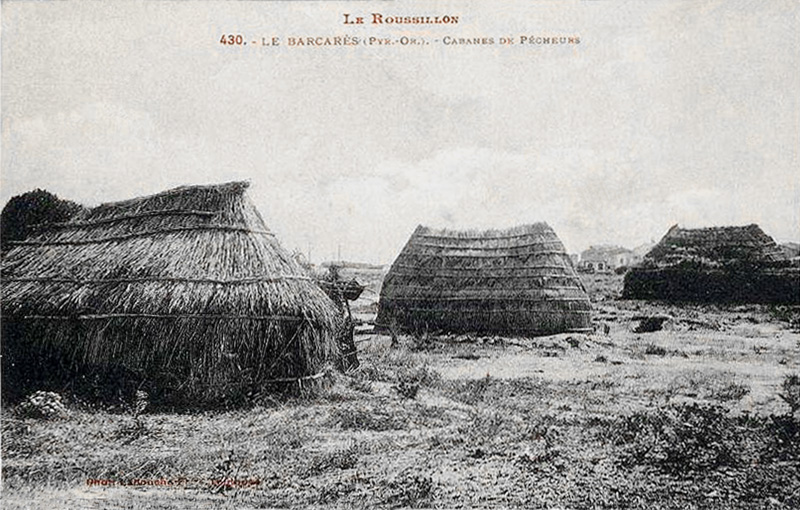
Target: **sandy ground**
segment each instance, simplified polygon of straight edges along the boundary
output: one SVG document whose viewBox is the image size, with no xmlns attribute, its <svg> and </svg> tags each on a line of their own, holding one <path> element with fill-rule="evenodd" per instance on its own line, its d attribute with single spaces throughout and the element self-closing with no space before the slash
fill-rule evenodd
<svg viewBox="0 0 800 510">
<path fill-rule="evenodd" d="M 222 412 L 133 414 L 71 408 L 67 418 L 52 420 L 26 418 L 3 409 L 3 508 L 10 508 L 525 508 L 796 508 L 800 503 L 800 437 L 798 421 L 781 395 L 788 375 L 800 373 L 800 332 L 778 311 L 763 307 L 683 307 L 600 299 L 595 306 L 599 334 L 563 334 L 533 339 L 465 336 L 403 337 L 395 348 L 385 335 L 358 335 L 361 367 L 349 375 L 333 374 L 313 393 L 283 401 L 263 401 L 251 408 Z M 661 331 L 638 334 L 639 316 L 667 316 Z M 130 486 L 135 479 L 148 483 L 162 479 L 170 485 Z M 87 485 L 89 479 L 112 480 L 113 486 Z M 229 487 L 215 485 L 212 480 L 228 480 Z"/>
</svg>

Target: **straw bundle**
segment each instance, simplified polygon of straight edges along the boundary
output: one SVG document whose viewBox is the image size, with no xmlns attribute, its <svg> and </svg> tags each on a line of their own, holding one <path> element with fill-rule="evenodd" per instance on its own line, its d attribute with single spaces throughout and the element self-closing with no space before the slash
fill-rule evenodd
<svg viewBox="0 0 800 510">
<path fill-rule="evenodd" d="M 385 328 L 395 326 L 407 330 L 437 330 L 459 332 L 478 332 L 525 335 L 539 335 L 591 329 L 589 298 L 561 242 L 551 228 L 544 222 L 502 230 L 474 231 L 436 230 L 421 226 L 417 228 L 386 276 L 381 292 L 376 326 Z"/>
<path fill-rule="evenodd" d="M 12 385 L 31 379 L 29 369 L 49 369 L 72 379 L 103 372 L 134 374 L 161 390 L 207 398 L 225 398 L 226 394 L 255 390 L 264 380 L 311 375 L 339 354 L 335 335 L 340 319 L 335 306 L 277 241 L 245 194 L 247 183 L 237 182 L 220 185 L 181 187 L 151 196 L 101 205 L 81 213 L 68 222 L 43 226 L 38 233 L 18 243 L 2 260 L 3 291 L 4 368 L 17 368 Z"/>
<path fill-rule="evenodd" d="M 800 267 L 787 259 L 778 245 L 755 224 L 746 226 L 682 229 L 675 224 L 645 257 L 640 267 L 633 268 L 625 277 L 623 297 L 630 299 L 654 299 L 676 301 L 764 303 L 800 303 Z"/>
</svg>

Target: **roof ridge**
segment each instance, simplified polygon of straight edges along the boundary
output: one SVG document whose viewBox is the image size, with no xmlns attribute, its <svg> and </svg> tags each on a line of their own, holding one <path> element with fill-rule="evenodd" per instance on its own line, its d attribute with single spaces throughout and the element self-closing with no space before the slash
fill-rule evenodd
<svg viewBox="0 0 800 510">
<path fill-rule="evenodd" d="M 545 231 L 553 232 L 552 228 L 545 222 L 536 222 L 534 223 L 527 223 L 505 228 L 475 229 L 460 229 L 438 228 L 420 225 L 415 230 L 412 237 L 433 237 L 482 240 L 505 238 L 521 237 Z"/>
<path fill-rule="evenodd" d="M 241 181 L 231 181 L 223 183 L 213 184 L 185 185 L 180 186 L 152 194 L 139 196 L 124 200 L 109 202 L 105 202 L 93 207 L 89 208 L 89 212 L 104 208 L 112 208 L 128 206 L 143 201 L 150 200 L 155 198 L 168 196 L 202 190 L 216 190 L 220 192 L 239 193 L 243 193 L 250 185 L 250 180 L 243 180 Z"/>
</svg>

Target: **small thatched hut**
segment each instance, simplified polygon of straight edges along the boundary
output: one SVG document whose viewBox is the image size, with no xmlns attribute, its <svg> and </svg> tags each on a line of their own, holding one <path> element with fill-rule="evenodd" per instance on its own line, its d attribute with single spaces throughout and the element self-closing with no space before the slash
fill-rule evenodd
<svg viewBox="0 0 800 510">
<path fill-rule="evenodd" d="M 788 260 L 778 245 L 756 225 L 745 226 L 684 229 L 675 224 L 644 258 L 640 266 L 629 271 L 625 278 L 623 297 L 629 299 L 651 299 L 675 301 L 760 303 L 800 303 L 800 267 Z"/>
<path fill-rule="evenodd" d="M 590 301 L 565 249 L 553 230 L 545 222 L 502 230 L 474 231 L 436 230 L 419 225 L 386 276 L 381 292 L 376 326 L 380 328 L 396 327 L 401 330 L 494 333 L 530 336 L 591 329 Z"/>
<path fill-rule="evenodd" d="M 66 223 L 44 225 L 39 233 L 15 244 L 2 260 L 3 364 L 4 390 L 26 390 L 28 386 L 64 389 L 65 385 L 110 384 L 129 379 L 155 393 L 215 401 L 263 389 L 271 380 L 309 376 L 338 356 L 337 330 L 342 325 L 335 305 L 279 243 L 245 193 L 246 181 L 218 185 L 181 187 L 150 196 L 102 205 L 82 212 Z"/>
</svg>

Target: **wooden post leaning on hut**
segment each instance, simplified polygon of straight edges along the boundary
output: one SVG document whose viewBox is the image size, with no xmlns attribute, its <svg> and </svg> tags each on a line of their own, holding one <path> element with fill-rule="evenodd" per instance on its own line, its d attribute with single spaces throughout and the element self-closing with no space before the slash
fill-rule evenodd
<svg viewBox="0 0 800 510">
<path fill-rule="evenodd" d="M 319 283 L 324 292 L 331 298 L 344 316 L 338 337 L 341 350 L 341 356 L 338 368 L 345 372 L 355 369 L 359 366 L 355 341 L 355 322 L 348 302 L 358 299 L 365 288 L 354 279 L 346 282 L 341 278 L 338 265 L 330 265 L 325 276 Z"/>
</svg>

